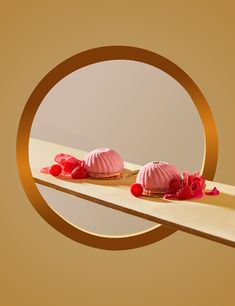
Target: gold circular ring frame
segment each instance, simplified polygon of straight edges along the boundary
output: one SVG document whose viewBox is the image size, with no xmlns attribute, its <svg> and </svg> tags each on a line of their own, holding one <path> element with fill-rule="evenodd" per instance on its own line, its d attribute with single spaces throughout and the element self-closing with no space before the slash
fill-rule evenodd
<svg viewBox="0 0 235 306">
<path fill-rule="evenodd" d="M 83 244 L 101 249 L 116 250 L 132 249 L 150 244 L 160 240 L 174 233 L 177 230 L 163 225 L 159 225 L 147 231 L 126 236 L 102 236 L 87 232 L 74 226 L 53 211 L 41 195 L 37 188 L 31 173 L 28 152 L 30 130 L 36 111 L 46 95 L 59 81 L 69 74 L 79 69 L 88 65 L 104 61 L 113 60 L 130 60 L 145 63 L 153 66 L 167 73 L 182 85 L 191 97 L 197 109 L 203 124 L 205 144 L 204 159 L 201 172 L 204 177 L 208 180 L 213 180 L 217 164 L 218 150 L 218 144 L 216 126 L 211 111 L 207 102 L 200 90 L 191 78 L 180 68 L 175 64 L 167 59 L 153 52 L 139 48 L 127 46 L 106 46 L 88 50 L 73 56 L 58 65 L 43 78 L 34 90 L 27 102 L 21 117 L 18 130 L 16 151 L 19 174 L 25 191 L 32 204 L 39 214 L 52 226 L 61 233 L 74 240 Z"/>
</svg>

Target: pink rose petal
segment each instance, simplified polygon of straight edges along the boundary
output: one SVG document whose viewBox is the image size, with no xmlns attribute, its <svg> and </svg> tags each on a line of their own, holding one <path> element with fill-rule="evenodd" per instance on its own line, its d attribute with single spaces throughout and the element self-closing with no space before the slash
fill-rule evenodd
<svg viewBox="0 0 235 306">
<path fill-rule="evenodd" d="M 215 196 L 220 194 L 219 190 L 215 187 L 210 191 L 206 192 L 205 193 L 205 194 L 213 196 Z"/>
<path fill-rule="evenodd" d="M 198 199 L 203 197 L 203 191 L 200 189 L 196 189 L 193 193 L 193 198 L 194 198 Z"/>
<path fill-rule="evenodd" d="M 173 200 L 177 200 L 178 199 L 175 194 L 166 194 L 162 197 L 165 199 Z"/>
<path fill-rule="evenodd" d="M 183 174 L 183 183 L 186 188 L 188 186 L 189 176 L 189 172 L 187 171 L 186 170 Z"/>
<path fill-rule="evenodd" d="M 58 154 L 54 157 L 54 161 L 60 164 L 61 164 L 66 161 L 73 162 L 71 161 L 76 161 L 76 158 L 73 156 L 69 154 L 60 153 Z"/>
<path fill-rule="evenodd" d="M 42 173 L 49 174 L 49 171 L 50 167 L 44 167 L 40 169 L 41 174 Z"/>
</svg>

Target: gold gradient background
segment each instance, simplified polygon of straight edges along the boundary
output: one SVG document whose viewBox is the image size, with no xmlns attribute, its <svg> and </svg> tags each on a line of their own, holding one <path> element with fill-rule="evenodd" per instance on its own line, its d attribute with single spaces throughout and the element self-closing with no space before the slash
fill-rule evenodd
<svg viewBox="0 0 235 306">
<path fill-rule="evenodd" d="M 178 232 L 155 244 L 137 249 L 125 251 L 104 251 L 78 244 L 59 233 L 45 222 L 36 212 L 25 195 L 18 176 L 15 156 L 16 134 L 21 113 L 26 102 L 34 88 L 45 74 L 65 59 L 83 50 L 106 45 L 128 45 L 148 49 L 160 54 L 173 61 L 191 77 L 203 92 L 211 108 L 217 124 L 219 140 L 219 158 L 215 180 L 221 182 L 235 185 L 234 167 L 235 95 L 234 86 L 235 54 L 235 44 L 234 39 L 235 25 L 233 1 L 145 1 L 67 1 L 10 1 L 1 5 L 1 118 L 0 122 L 2 148 L 1 203 L 0 207 L 1 271 L 0 275 L 1 287 L 0 304 L 5 306 L 12 305 L 71 305 L 96 306 L 121 305 L 125 306 L 180 305 L 234 305 L 235 260 L 235 249 L 184 233 Z"/>
</svg>

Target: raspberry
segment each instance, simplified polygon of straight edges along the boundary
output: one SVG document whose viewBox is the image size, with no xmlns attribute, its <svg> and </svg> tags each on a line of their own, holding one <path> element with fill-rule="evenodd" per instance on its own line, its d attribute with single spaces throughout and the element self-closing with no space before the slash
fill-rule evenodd
<svg viewBox="0 0 235 306">
<path fill-rule="evenodd" d="M 179 200 L 183 200 L 190 199 L 194 196 L 193 195 L 191 188 L 189 186 L 185 186 L 180 189 L 179 190 L 176 194 L 176 195 Z"/>
<path fill-rule="evenodd" d="M 76 161 L 76 158 L 73 156 L 69 154 L 60 153 L 58 154 L 54 157 L 54 161 L 57 162 L 57 163 L 62 165 L 64 162 L 69 161 L 69 162 Z"/>
<path fill-rule="evenodd" d="M 176 194 L 179 189 L 180 189 L 181 185 L 181 182 L 177 179 L 175 178 L 171 180 L 169 184 L 169 193 L 172 194 Z"/>
<path fill-rule="evenodd" d="M 81 166 L 82 163 L 83 162 L 77 159 L 69 159 L 66 161 L 62 162 L 63 170 L 63 171 L 67 173 L 71 173 L 74 168 L 78 166 Z"/>
<path fill-rule="evenodd" d="M 143 189 L 142 185 L 137 183 L 134 184 L 133 183 L 130 189 L 131 192 L 134 196 L 138 197 L 142 195 Z"/>
<path fill-rule="evenodd" d="M 194 198 L 198 199 L 203 197 L 204 193 L 201 189 L 195 189 L 197 190 L 192 190 L 193 195 L 193 199 Z"/>
<path fill-rule="evenodd" d="M 64 162 L 63 164 L 63 168 L 64 172 L 69 173 L 73 172 L 71 171 L 78 165 L 76 163 Z"/>
<path fill-rule="evenodd" d="M 62 173 L 62 168 L 59 164 L 55 164 L 53 165 L 49 168 L 49 172 L 51 175 L 56 176 L 60 175 L 61 171 Z"/>
<path fill-rule="evenodd" d="M 86 169 L 82 166 L 77 166 L 72 170 L 71 175 L 71 177 L 74 179 L 82 179 L 87 177 L 87 173 Z"/>
</svg>

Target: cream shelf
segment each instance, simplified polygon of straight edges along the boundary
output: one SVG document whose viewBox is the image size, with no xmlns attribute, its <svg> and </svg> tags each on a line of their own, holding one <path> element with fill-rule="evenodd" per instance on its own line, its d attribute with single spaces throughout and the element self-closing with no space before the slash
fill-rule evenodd
<svg viewBox="0 0 235 306">
<path fill-rule="evenodd" d="M 220 196 L 206 196 L 200 200 L 180 201 L 171 201 L 158 198 L 153 198 L 143 197 L 137 198 L 131 195 L 129 189 L 131 184 L 135 182 L 136 174 L 141 166 L 126 162 L 124 163 L 125 169 L 123 178 L 112 180 L 98 180 L 92 179 L 76 180 L 62 179 L 45 174 L 40 173 L 40 168 L 53 164 L 53 157 L 58 153 L 68 153 L 82 159 L 87 152 L 68 147 L 31 138 L 29 145 L 29 157 L 32 174 L 35 182 L 78 197 L 133 215 L 182 231 L 235 247 L 235 187 L 216 182 L 206 181 L 207 189 L 212 189 L 215 185 L 220 191 Z"/>
</svg>

